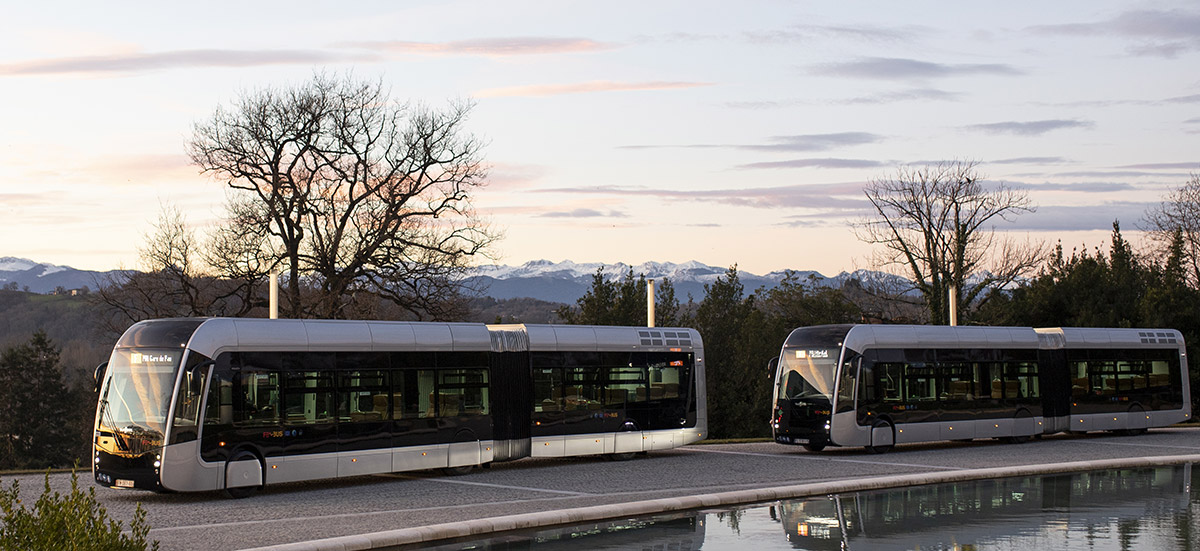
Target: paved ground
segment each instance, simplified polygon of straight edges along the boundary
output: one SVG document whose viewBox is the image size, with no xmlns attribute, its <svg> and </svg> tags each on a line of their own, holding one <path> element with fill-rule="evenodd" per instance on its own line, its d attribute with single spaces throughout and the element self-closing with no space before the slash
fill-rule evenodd
<svg viewBox="0 0 1200 551">
<path fill-rule="evenodd" d="M 818 454 L 774 443 L 694 445 L 625 462 L 610 462 L 595 458 L 520 461 L 498 465 L 453 478 L 429 471 L 274 486 L 249 499 L 231 500 L 216 494 L 158 494 L 97 488 L 96 496 L 115 518 L 128 522 L 138 502 L 147 510 L 152 538 L 159 540 L 163 551 L 244 548 L 506 515 L 692 495 L 877 476 L 1135 457 L 1200 454 L 1200 428 L 1155 429 L 1142 436 L 1120 437 L 1101 434 L 1053 436 L 1018 445 L 989 441 L 903 445 L 884 455 L 868 455 L 860 449 L 831 449 Z M 31 502 L 42 489 L 42 475 L 25 475 L 0 479 L 4 486 L 19 478 L 24 496 Z M 52 489 L 69 490 L 70 476 L 64 474 L 51 476 Z M 90 474 L 83 474 L 81 485 L 90 485 Z"/>
</svg>

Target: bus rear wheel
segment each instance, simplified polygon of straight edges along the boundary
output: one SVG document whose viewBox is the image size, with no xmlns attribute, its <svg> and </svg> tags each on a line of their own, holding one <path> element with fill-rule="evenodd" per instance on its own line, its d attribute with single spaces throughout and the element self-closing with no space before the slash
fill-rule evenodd
<svg viewBox="0 0 1200 551">
<path fill-rule="evenodd" d="M 628 461 L 634 459 L 638 452 L 624 452 L 622 453 L 617 453 L 605 454 L 601 457 L 605 459 L 615 461 Z M 639 430 L 637 424 L 632 420 L 626 420 L 619 432 L 635 432 Z"/>
</svg>

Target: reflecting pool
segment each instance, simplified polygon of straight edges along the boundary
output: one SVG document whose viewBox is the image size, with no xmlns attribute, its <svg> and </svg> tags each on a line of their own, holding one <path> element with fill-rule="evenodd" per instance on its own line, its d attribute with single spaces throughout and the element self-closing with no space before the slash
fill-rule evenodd
<svg viewBox="0 0 1200 551">
<path fill-rule="evenodd" d="M 996 479 L 844 494 L 815 498 L 757 504 L 737 508 L 684 513 L 509 534 L 486 540 L 464 541 L 430 548 L 438 550 L 663 550 L 874 550 L 969 551 L 1000 550 L 1143 550 L 1166 551 L 1200 550 L 1200 498 L 1190 492 L 1200 473 L 1191 465 Z"/>
</svg>

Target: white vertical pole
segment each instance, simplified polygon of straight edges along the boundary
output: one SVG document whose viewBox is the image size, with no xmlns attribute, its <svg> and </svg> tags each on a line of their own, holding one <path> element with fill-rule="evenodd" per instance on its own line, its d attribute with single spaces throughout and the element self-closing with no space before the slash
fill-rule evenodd
<svg viewBox="0 0 1200 551">
<path fill-rule="evenodd" d="M 279 276 L 275 273 L 271 273 L 269 279 L 269 315 L 270 319 L 278 319 L 278 282 Z"/>
<path fill-rule="evenodd" d="M 949 310 L 949 326 L 957 326 L 957 297 L 953 286 L 948 290 Z"/>
<path fill-rule="evenodd" d="M 647 319 L 648 317 L 647 326 L 650 327 L 655 327 L 655 292 L 654 279 L 647 279 Z"/>
</svg>

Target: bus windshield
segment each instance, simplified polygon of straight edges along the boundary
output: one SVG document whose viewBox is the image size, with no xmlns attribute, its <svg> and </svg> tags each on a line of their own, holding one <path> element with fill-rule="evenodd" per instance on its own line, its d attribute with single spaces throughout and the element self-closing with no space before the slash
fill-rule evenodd
<svg viewBox="0 0 1200 551">
<path fill-rule="evenodd" d="M 106 382 L 101 391 L 97 429 L 103 432 L 112 432 L 118 439 L 117 445 L 132 453 L 138 448 L 143 451 L 147 448 L 161 446 L 167 423 L 167 416 L 176 377 L 176 371 L 183 353 L 183 349 L 116 349 L 113 354 L 108 365 Z"/>
<path fill-rule="evenodd" d="M 822 397 L 828 400 L 832 397 L 839 352 L 840 348 L 813 348 L 785 347 L 781 357 L 781 372 L 778 398 L 792 400 Z"/>
</svg>

